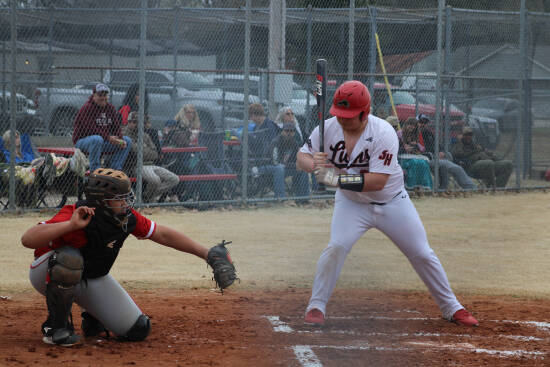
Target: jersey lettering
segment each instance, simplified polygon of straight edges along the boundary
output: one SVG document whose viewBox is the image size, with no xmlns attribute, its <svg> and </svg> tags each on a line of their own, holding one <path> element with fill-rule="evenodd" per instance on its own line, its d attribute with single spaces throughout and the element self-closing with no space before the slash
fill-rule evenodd
<svg viewBox="0 0 550 367">
<path fill-rule="evenodd" d="M 365 149 L 365 151 L 360 153 L 353 161 L 350 165 L 349 161 L 349 157 L 345 150 L 345 143 L 343 140 L 338 142 L 333 146 L 331 144 L 330 149 L 333 155 L 328 159 L 335 167 L 340 168 L 366 167 L 368 170 L 370 157 L 368 153 L 368 149 Z"/>
<path fill-rule="evenodd" d="M 393 154 L 388 153 L 387 149 L 386 151 L 385 149 L 379 157 L 379 159 L 384 161 L 384 165 L 386 166 L 390 166 L 393 156 Z"/>
</svg>

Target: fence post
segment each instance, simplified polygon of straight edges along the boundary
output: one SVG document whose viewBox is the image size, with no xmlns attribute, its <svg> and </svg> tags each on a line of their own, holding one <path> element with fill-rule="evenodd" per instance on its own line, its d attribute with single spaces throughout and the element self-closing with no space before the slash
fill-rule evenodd
<svg viewBox="0 0 550 367">
<path fill-rule="evenodd" d="M 246 0 L 245 11 L 245 38 L 244 71 L 244 104 L 244 117 L 242 135 L 242 169 L 241 173 L 242 179 L 242 197 L 243 203 L 247 203 L 248 169 L 248 125 L 249 115 L 248 111 L 249 101 L 249 86 L 250 64 L 250 40 L 251 18 L 251 14 L 250 10 L 251 6 L 251 0 Z"/>
<path fill-rule="evenodd" d="M 138 139 L 138 145 L 136 174 L 136 187 L 137 203 L 138 205 L 142 203 L 142 178 L 143 156 L 143 140 L 144 126 L 145 104 L 145 67 L 146 45 L 147 23 L 147 0 L 141 0 L 140 35 L 139 75 L 139 96 Z M 134 144 L 137 142 L 131 142 Z"/>
<path fill-rule="evenodd" d="M 520 23 L 519 46 L 519 54 L 521 58 L 521 70 L 518 81 L 520 109 L 522 112 L 520 115 L 520 121 L 517 125 L 516 134 L 517 132 L 516 141 L 516 187 L 521 188 L 521 178 L 523 161 L 521 163 L 522 132 L 522 125 L 526 128 L 525 107 L 525 101 L 526 71 L 527 57 L 526 50 L 525 35 L 526 15 L 525 0 L 521 0 L 520 7 Z"/>
<path fill-rule="evenodd" d="M 452 10 L 450 6 L 446 6 L 445 11 L 445 44 L 444 73 L 447 76 L 451 73 L 451 66 L 452 34 Z M 454 83 L 449 77 L 445 78 L 446 84 L 445 92 L 444 94 L 445 106 L 444 143 L 444 151 L 449 153 L 450 149 L 449 145 L 450 135 L 450 118 L 451 112 L 449 96 L 455 96 L 451 89 Z M 465 121 L 466 125 L 467 121 Z"/>
<path fill-rule="evenodd" d="M 306 109 L 306 121 L 305 125 L 308 136 L 313 129 L 313 122 L 311 116 L 310 109 L 310 98 L 309 96 L 312 90 L 311 79 L 311 67 L 312 57 L 311 53 L 312 43 L 312 5 L 308 3 L 307 10 L 307 37 L 306 60 L 306 86 L 307 90 Z"/>
<path fill-rule="evenodd" d="M 16 120 L 17 99 L 16 90 L 16 67 L 17 45 L 17 26 L 16 1 L 11 0 L 11 7 L 10 28 L 11 36 L 11 67 L 11 83 L 10 87 L 11 93 L 10 104 L 10 151 L 9 184 L 9 209 L 14 211 L 15 207 L 15 142 Z"/>
<path fill-rule="evenodd" d="M 347 69 L 348 80 L 352 80 L 354 72 L 354 45 L 355 23 L 354 17 L 355 13 L 355 0 L 350 0 L 349 16 L 348 45 L 348 71 Z"/>
<path fill-rule="evenodd" d="M 443 13 L 445 6 L 445 0 L 438 0 L 437 30 L 437 67 L 436 90 L 436 97 L 435 134 L 434 159 L 435 163 L 434 168 L 434 190 L 438 190 L 439 186 L 439 143 L 441 119 L 441 82 L 443 51 L 442 47 L 443 41 Z"/>
</svg>

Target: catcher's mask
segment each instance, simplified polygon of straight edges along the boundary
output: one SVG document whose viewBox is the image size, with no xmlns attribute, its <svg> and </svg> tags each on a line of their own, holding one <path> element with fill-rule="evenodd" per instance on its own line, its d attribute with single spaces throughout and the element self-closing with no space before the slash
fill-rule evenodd
<svg viewBox="0 0 550 367">
<path fill-rule="evenodd" d="M 339 86 L 335 93 L 330 113 L 334 116 L 345 118 L 352 118 L 363 112 L 369 113 L 371 105 L 371 96 L 366 86 L 359 81 L 352 80 L 345 82 Z"/>
<path fill-rule="evenodd" d="M 122 206 L 116 206 L 124 209 L 124 213 L 116 214 L 115 218 L 121 220 L 130 214 L 130 210 L 134 205 L 135 199 L 128 176 L 124 172 L 107 168 L 98 168 L 89 176 L 85 185 L 85 192 L 86 198 L 89 204 L 108 209 L 114 214 L 113 210 L 115 207 L 110 204 L 108 200 L 121 200 L 126 203 Z"/>
</svg>

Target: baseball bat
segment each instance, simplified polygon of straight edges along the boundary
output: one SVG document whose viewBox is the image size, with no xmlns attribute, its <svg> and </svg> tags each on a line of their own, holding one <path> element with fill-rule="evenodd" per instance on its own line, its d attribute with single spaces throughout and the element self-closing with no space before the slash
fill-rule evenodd
<svg viewBox="0 0 550 367">
<path fill-rule="evenodd" d="M 326 81 L 326 69 L 327 61 L 324 59 L 318 59 L 316 62 L 316 96 L 318 109 L 319 127 L 319 151 L 324 153 L 324 127 L 325 121 L 326 99 L 327 82 Z M 325 189 L 323 184 L 319 183 L 319 191 L 324 191 Z"/>
</svg>

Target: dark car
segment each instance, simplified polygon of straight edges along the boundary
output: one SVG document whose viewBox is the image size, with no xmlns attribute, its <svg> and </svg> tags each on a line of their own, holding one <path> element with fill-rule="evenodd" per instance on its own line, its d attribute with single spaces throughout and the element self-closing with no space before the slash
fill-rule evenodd
<svg viewBox="0 0 550 367">
<path fill-rule="evenodd" d="M 19 132 L 24 134 L 37 135 L 41 133 L 41 120 L 36 114 L 32 100 L 28 99 L 24 95 L 17 93 L 16 118 L 16 127 Z M 0 134 L 9 129 L 11 116 L 10 106 L 11 102 L 11 93 L 7 90 L 4 95 L 0 90 Z"/>
<path fill-rule="evenodd" d="M 520 110 L 520 104 L 518 100 L 510 98 L 498 97 L 496 98 L 489 98 L 478 100 L 472 105 L 471 112 L 473 115 L 489 117 L 498 121 L 501 130 L 508 130 L 515 129 L 520 120 L 521 115 Z"/>
</svg>

